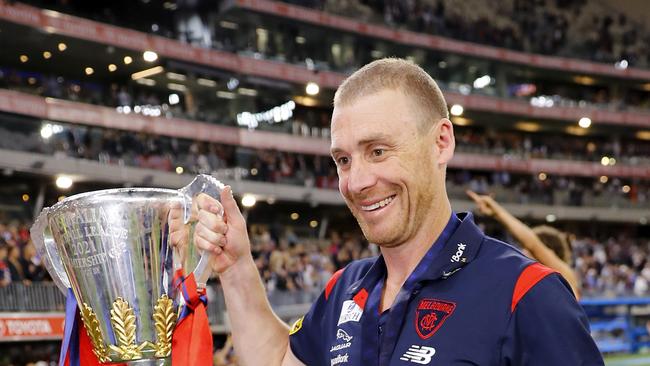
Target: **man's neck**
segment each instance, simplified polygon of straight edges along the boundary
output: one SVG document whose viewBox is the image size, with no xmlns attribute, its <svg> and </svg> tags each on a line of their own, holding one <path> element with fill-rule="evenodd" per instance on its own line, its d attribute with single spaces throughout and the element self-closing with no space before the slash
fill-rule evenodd
<svg viewBox="0 0 650 366">
<path fill-rule="evenodd" d="M 423 222 L 419 231 L 412 239 L 399 246 L 390 248 L 381 248 L 387 271 L 387 276 L 382 295 L 381 311 L 390 307 L 400 289 L 433 244 L 441 234 L 449 221 L 451 214 L 451 207 L 447 200 L 442 208 L 438 211 L 427 221 Z"/>
</svg>

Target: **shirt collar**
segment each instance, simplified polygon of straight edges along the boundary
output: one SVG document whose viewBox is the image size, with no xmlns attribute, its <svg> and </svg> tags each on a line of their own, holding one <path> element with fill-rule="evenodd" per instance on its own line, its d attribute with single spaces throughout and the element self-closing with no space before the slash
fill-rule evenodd
<svg viewBox="0 0 650 366">
<path fill-rule="evenodd" d="M 426 253 L 406 282 L 438 279 L 448 277 L 461 267 L 471 262 L 475 257 L 481 245 L 483 234 L 473 221 L 473 216 L 470 212 L 457 214 L 453 213 L 442 232 Z M 347 290 L 347 294 L 354 294 L 361 288 L 369 288 L 385 277 L 386 269 L 384 258 L 381 254 L 375 261 L 364 277 L 350 285 Z"/>
</svg>

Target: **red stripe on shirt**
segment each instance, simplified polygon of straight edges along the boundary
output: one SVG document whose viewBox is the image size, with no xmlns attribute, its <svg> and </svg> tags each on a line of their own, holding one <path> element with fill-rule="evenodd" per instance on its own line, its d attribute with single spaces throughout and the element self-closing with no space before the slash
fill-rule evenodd
<svg viewBox="0 0 650 366">
<path fill-rule="evenodd" d="M 520 275 L 516 283 L 512 299 L 511 310 L 513 313 L 518 303 L 532 287 L 533 287 L 541 280 L 545 277 L 553 273 L 557 272 L 539 263 L 534 263 L 525 268 Z"/>
<path fill-rule="evenodd" d="M 334 286 L 345 269 L 343 268 L 334 273 L 330 279 L 329 280 L 325 288 L 325 299 L 327 300 Z"/>
</svg>

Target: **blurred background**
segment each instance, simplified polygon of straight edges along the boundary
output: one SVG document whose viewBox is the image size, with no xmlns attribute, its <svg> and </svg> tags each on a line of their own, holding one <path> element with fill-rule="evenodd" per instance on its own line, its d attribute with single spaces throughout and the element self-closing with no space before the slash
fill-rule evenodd
<svg viewBox="0 0 650 366">
<path fill-rule="evenodd" d="M 498 221 L 480 214 L 464 191 L 490 195 L 509 212 L 531 226 L 545 224 L 562 231 L 572 246 L 569 261 L 581 283 L 582 303 L 590 318 L 592 333 L 610 365 L 650 365 L 650 185 L 650 8 L 644 0 L 400 0 L 314 0 L 296 1 L 246 0 L 94 0 L 0 1 L 0 365 L 56 365 L 63 329 L 64 298 L 52 283 L 31 243 L 28 230 L 39 210 L 78 192 L 117 187 L 183 187 L 198 173 L 208 173 L 231 185 L 247 217 L 255 258 L 275 311 L 288 322 L 305 313 L 333 272 L 355 259 L 378 254 L 377 247 L 366 242 L 338 192 L 336 170 L 329 155 L 329 125 L 333 92 L 346 75 L 373 59 L 397 55 L 418 63 L 437 80 L 447 98 L 457 139 L 457 152 L 448 169 L 448 187 L 454 211 L 477 211 L 476 221 L 492 236 L 518 244 Z M 209 315 L 215 339 L 215 365 L 235 365 L 218 280 L 209 282 Z"/>
</svg>

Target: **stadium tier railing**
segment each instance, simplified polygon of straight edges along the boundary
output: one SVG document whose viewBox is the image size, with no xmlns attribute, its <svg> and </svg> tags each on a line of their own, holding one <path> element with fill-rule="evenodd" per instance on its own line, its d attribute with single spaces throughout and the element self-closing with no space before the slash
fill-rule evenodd
<svg viewBox="0 0 650 366">
<path fill-rule="evenodd" d="M 650 346 L 650 297 L 622 297 L 620 298 L 593 298 L 583 299 L 581 303 L 589 318 L 592 335 L 602 353 L 636 352 L 642 348 Z M 3 332 L 0 332 L 0 341 L 11 341 L 49 339 L 60 337 L 61 333 L 49 328 L 56 327 L 46 322 L 61 321 L 65 305 L 65 299 L 53 282 L 39 282 L 28 285 L 12 284 L 0 288 L 0 323 L 13 319 L 13 323 L 20 324 L 22 337 L 13 335 L 10 340 L 7 335 L 12 330 L 2 323 Z M 307 312 L 311 304 L 320 294 L 320 290 L 304 291 L 282 291 L 277 290 L 268 292 L 269 301 L 279 317 L 289 322 Z M 223 294 L 218 283 L 209 283 L 207 288 L 208 304 L 208 315 L 213 333 L 218 334 L 229 333 L 229 328 Z M 37 334 L 44 329 L 51 331 L 40 336 Z"/>
<path fill-rule="evenodd" d="M 2 0 L 0 4 L 0 19 L 40 29 L 46 32 L 59 34 L 139 51 L 153 50 L 166 57 L 234 71 L 275 78 L 280 75 L 288 80 L 304 83 L 313 81 L 333 89 L 339 85 L 340 74 L 323 71 L 317 74 L 305 68 L 297 67 L 247 58 L 242 58 L 227 52 L 193 47 L 175 40 L 102 23 L 49 10 L 43 10 L 32 6 Z M 357 20 L 289 4 L 266 0 L 229 0 L 229 5 L 287 19 L 293 21 L 302 22 L 389 41 L 394 43 L 431 49 L 455 54 L 466 55 L 482 59 L 492 59 L 511 63 L 527 65 L 543 69 L 590 74 L 597 74 L 625 79 L 650 80 L 650 70 L 634 68 L 618 69 L 612 65 L 568 58 L 527 53 L 483 45 L 361 22 Z"/>
<path fill-rule="evenodd" d="M 48 314 L 61 318 L 65 309 L 66 299 L 53 282 L 35 282 L 28 285 L 20 283 L 14 283 L 0 288 L 0 341 L 7 341 L 2 337 L 7 335 L 2 332 L 7 328 L 2 323 L 4 318 L 11 317 L 23 318 L 33 314 Z M 267 293 L 269 301 L 279 317 L 286 321 L 290 321 L 308 311 L 310 305 L 319 295 L 321 291 L 284 291 L 274 290 Z M 215 283 L 209 283 L 207 288 L 208 304 L 207 311 L 213 333 L 226 333 L 229 329 L 226 314 L 225 301 L 219 285 Z"/>
</svg>

